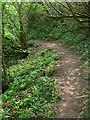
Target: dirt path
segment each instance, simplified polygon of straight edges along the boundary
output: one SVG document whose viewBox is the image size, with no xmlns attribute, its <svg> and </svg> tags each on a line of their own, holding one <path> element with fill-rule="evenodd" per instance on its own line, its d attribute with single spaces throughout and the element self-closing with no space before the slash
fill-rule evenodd
<svg viewBox="0 0 90 120">
<path fill-rule="evenodd" d="M 59 62 L 57 66 L 56 65 L 56 70 L 53 75 L 52 77 L 57 81 L 59 80 L 59 83 L 56 84 L 61 88 L 61 86 L 64 90 L 59 93 L 63 95 L 63 99 L 58 102 L 58 112 L 55 117 L 58 118 L 78 118 L 79 114 L 83 107 L 84 103 L 84 99 L 83 97 L 79 97 L 85 95 L 86 93 L 87 82 L 84 80 L 83 76 L 84 72 L 83 69 L 83 65 L 84 61 L 81 60 L 79 56 L 78 56 L 71 50 L 64 45 L 61 44 L 57 42 L 42 41 L 38 40 L 34 40 L 31 42 L 34 42 L 34 41 L 39 45 L 39 49 L 46 46 L 52 46 L 54 52 L 55 52 L 61 56 L 59 60 Z M 60 85 L 63 84 L 63 86 Z"/>
</svg>

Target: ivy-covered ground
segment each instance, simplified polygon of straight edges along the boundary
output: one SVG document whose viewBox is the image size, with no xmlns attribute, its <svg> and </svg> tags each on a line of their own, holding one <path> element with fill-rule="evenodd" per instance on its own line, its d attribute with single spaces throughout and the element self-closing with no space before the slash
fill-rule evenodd
<svg viewBox="0 0 90 120">
<path fill-rule="evenodd" d="M 87 117 L 90 118 L 90 109 L 89 105 L 90 101 L 88 98 L 89 90 L 90 88 L 87 90 L 87 83 L 89 70 L 88 69 L 90 61 L 89 62 L 90 40 L 90 35 L 88 23 L 89 11 L 88 12 L 89 4 L 87 3 L 74 4 L 70 3 L 60 3 L 56 2 L 52 3 L 47 3 L 42 2 L 38 3 L 29 3 L 14 2 L 16 3 L 10 2 L 2 2 L 2 71 L 2 90 L 3 94 L 0 98 L 3 98 L 2 102 L 0 101 L 0 108 L 3 101 L 3 119 L 27 119 L 33 117 L 45 118 L 46 117 L 67 118 L 71 117 L 72 118 L 79 118 L 79 117 L 83 118 Z M 82 15 L 85 15 L 85 18 L 81 18 Z M 2 114 L 0 110 L 0 118 Z M 81 16 L 75 16 L 79 14 Z M 46 47 L 50 45 L 52 47 Z M 59 100 L 60 97 L 63 100 Z M 69 17 L 64 17 L 67 15 Z M 57 111 L 57 113 L 54 112 Z"/>
<path fill-rule="evenodd" d="M 54 117 L 54 113 L 53 109 L 55 109 L 58 98 L 60 98 L 59 91 L 58 87 L 56 85 L 56 81 L 49 76 L 51 76 L 58 61 L 59 56 L 57 54 L 53 53 L 51 47 L 48 47 L 44 48 L 35 54 L 32 58 L 29 56 L 25 59 L 21 60 L 17 65 L 14 65 L 9 67 L 10 75 L 10 80 L 9 86 L 5 93 L 3 95 L 3 119 L 9 119 L 13 118 L 20 119 L 27 119 L 33 117 Z"/>
</svg>

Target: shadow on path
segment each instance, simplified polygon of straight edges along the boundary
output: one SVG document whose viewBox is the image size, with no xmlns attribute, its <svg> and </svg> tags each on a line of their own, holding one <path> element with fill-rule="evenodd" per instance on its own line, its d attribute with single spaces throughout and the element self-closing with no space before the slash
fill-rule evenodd
<svg viewBox="0 0 90 120">
<path fill-rule="evenodd" d="M 60 96 L 61 94 L 63 95 L 63 99 L 59 101 L 58 102 L 58 111 L 55 117 L 58 118 L 78 118 L 79 114 L 82 109 L 84 105 L 84 101 L 85 101 L 83 97 L 78 97 L 86 94 L 87 81 L 85 81 L 83 77 L 84 73 L 83 66 L 84 60 L 83 62 L 80 58 L 80 56 L 76 55 L 72 50 L 68 48 L 64 45 L 61 44 L 57 42 L 53 42 L 37 40 L 31 40 L 31 42 L 34 42 L 38 44 L 39 45 L 37 49 L 39 50 L 40 49 L 46 46 L 51 46 L 53 48 L 53 52 L 54 52 L 60 55 L 59 63 L 57 64 L 56 69 L 53 75 L 52 76 L 56 81 L 60 81 L 56 83 L 61 88 L 65 89 L 60 91 Z M 64 86 L 61 86 L 62 85 Z"/>
</svg>

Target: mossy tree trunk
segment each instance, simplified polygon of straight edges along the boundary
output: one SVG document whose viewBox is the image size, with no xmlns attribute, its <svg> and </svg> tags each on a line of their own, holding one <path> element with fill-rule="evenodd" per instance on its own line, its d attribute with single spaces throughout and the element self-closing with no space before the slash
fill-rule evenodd
<svg viewBox="0 0 90 120">
<path fill-rule="evenodd" d="M 22 8 L 22 4 L 24 3 L 20 2 L 22 3 L 18 3 L 18 13 L 19 17 L 20 29 L 20 41 L 22 49 L 27 49 L 27 43 L 26 45 L 27 39 L 25 30 L 24 26 L 25 28 L 23 21 Z"/>
<path fill-rule="evenodd" d="M 5 77 L 5 80 L 8 81 L 9 79 L 6 66 L 4 56 L 4 51 L 2 46 L 2 65 Z M 5 4 L 6 3 L 2 4 L 2 42 L 4 39 L 4 23 L 3 18 L 4 12 Z"/>
</svg>

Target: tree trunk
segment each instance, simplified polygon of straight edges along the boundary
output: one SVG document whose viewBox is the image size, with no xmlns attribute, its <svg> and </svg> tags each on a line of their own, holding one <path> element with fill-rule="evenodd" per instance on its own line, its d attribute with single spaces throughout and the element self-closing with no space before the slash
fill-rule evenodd
<svg viewBox="0 0 90 120">
<path fill-rule="evenodd" d="M 9 79 L 6 66 L 4 58 L 4 54 L 2 49 L 2 61 L 3 69 L 5 77 L 5 80 L 8 81 Z"/>
<path fill-rule="evenodd" d="M 4 56 L 3 47 L 2 49 L 2 63 L 4 72 L 5 78 L 5 80 L 9 80 L 7 70 L 5 63 Z M 4 26 L 3 15 L 5 4 L 3 4 L 2 7 L 2 40 L 4 40 Z"/>
<path fill-rule="evenodd" d="M 24 26 L 22 18 L 22 3 L 18 4 L 18 12 L 19 16 L 20 30 L 20 40 L 22 49 L 27 49 L 27 45 L 26 44 L 27 40 L 26 33 L 24 29 Z"/>
</svg>

